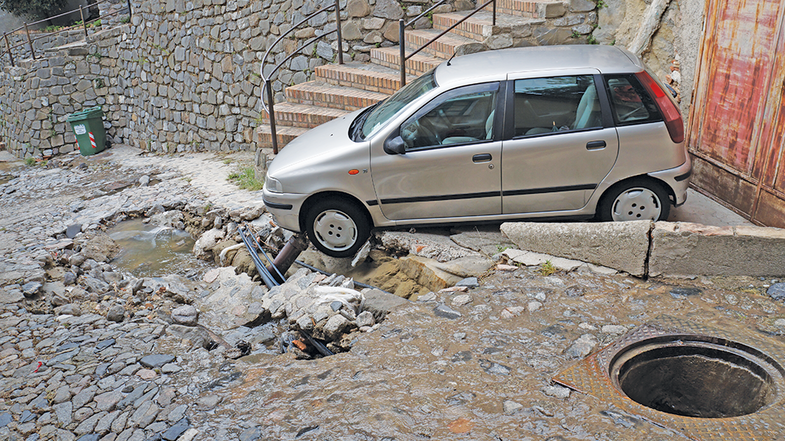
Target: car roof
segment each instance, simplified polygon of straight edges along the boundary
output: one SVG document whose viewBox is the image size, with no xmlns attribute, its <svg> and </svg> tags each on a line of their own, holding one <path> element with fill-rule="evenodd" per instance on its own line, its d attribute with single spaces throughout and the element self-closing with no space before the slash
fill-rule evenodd
<svg viewBox="0 0 785 441">
<path fill-rule="evenodd" d="M 603 73 L 637 72 L 644 69 L 642 62 L 627 50 L 614 46 L 584 45 L 562 45 L 560 46 L 543 46 L 505 49 L 476 53 L 453 58 L 449 63 L 445 62 L 438 66 L 435 72 L 437 84 L 444 85 L 459 83 L 466 83 L 473 79 L 504 79 L 507 74 L 532 72 L 544 70 L 574 69 L 595 69 Z"/>
</svg>

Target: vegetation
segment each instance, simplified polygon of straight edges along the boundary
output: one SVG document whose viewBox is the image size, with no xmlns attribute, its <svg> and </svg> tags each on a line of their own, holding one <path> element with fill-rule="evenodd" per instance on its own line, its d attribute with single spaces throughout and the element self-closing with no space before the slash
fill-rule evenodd
<svg viewBox="0 0 785 441">
<path fill-rule="evenodd" d="M 23 17 L 34 19 L 41 19 L 56 15 L 59 13 L 66 4 L 65 0 L 0 0 L 0 8 L 12 14 Z"/>
<path fill-rule="evenodd" d="M 540 265 L 540 274 L 544 276 L 549 276 L 555 273 L 556 272 L 556 268 L 555 268 L 550 260 L 548 260 Z"/>
<path fill-rule="evenodd" d="M 257 191 L 263 189 L 263 182 L 261 182 L 255 178 L 255 172 L 253 167 L 242 168 L 239 172 L 232 173 L 228 176 L 228 180 L 234 183 L 242 189 L 253 191 Z"/>
</svg>

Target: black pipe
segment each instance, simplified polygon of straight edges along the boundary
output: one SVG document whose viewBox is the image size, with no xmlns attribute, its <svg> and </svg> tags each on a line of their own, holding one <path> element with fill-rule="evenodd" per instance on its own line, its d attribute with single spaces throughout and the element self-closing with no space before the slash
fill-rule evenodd
<svg viewBox="0 0 785 441">
<path fill-rule="evenodd" d="M 296 264 L 313 271 L 329 276 L 333 274 L 328 272 L 307 264 L 299 260 L 295 260 Z M 354 284 L 363 288 L 366 288 L 378 290 L 387 294 L 393 294 L 376 287 L 355 281 L 353 281 Z"/>
<path fill-rule="evenodd" d="M 242 227 L 238 227 L 237 230 L 251 257 L 261 278 L 267 287 L 271 289 L 279 284 L 272 276 L 262 262 L 255 250 L 255 247 L 251 245 L 251 241 L 249 239 L 244 233 Z"/>
</svg>

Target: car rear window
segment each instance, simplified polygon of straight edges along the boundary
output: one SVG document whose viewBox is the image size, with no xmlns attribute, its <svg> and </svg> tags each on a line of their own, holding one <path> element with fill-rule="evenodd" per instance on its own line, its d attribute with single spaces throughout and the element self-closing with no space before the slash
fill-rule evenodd
<svg viewBox="0 0 785 441">
<path fill-rule="evenodd" d="M 605 75 L 606 86 L 609 92 L 613 115 L 616 124 L 622 126 L 661 121 L 662 117 L 655 103 L 644 89 L 634 74 L 627 74 L 623 75 Z"/>
</svg>

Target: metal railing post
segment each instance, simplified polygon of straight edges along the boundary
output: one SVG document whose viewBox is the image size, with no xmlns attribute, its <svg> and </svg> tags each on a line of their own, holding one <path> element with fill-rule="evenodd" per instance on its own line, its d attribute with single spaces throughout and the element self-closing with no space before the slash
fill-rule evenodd
<svg viewBox="0 0 785 441">
<path fill-rule="evenodd" d="M 132 11 L 131 4 L 131 0 L 129 0 L 127 1 L 128 7 L 129 19 L 132 18 Z"/>
<path fill-rule="evenodd" d="M 7 33 L 4 32 L 3 36 L 5 41 L 7 50 L 12 66 L 15 66 L 14 58 L 13 57 L 10 44 L 8 39 L 7 37 Z"/>
<path fill-rule="evenodd" d="M 496 0 L 493 0 L 492 17 L 492 26 L 496 26 L 497 5 L 497 4 Z"/>
<path fill-rule="evenodd" d="M 278 153 L 278 147 L 276 127 L 275 121 L 273 92 L 272 88 L 271 79 L 266 79 L 266 85 L 268 101 L 268 115 L 271 129 L 271 133 L 273 149 L 273 153 L 277 155 Z"/>
<path fill-rule="evenodd" d="M 339 0 L 335 0 L 335 7 L 336 19 L 337 31 L 338 53 L 338 64 L 344 64 L 343 60 L 343 56 L 342 35 L 341 30 L 340 9 Z"/>
<path fill-rule="evenodd" d="M 406 71 L 405 40 L 405 23 L 402 17 L 399 21 L 399 41 L 400 73 L 400 77 L 401 87 L 405 86 L 406 82 Z"/>
<path fill-rule="evenodd" d="M 36 58 L 32 41 L 29 32 L 28 24 L 26 22 L 24 25 L 29 45 L 30 45 L 31 54 L 33 59 L 35 60 Z"/>
<path fill-rule="evenodd" d="M 79 9 L 79 10 L 83 26 L 84 30 L 85 38 L 87 38 L 88 34 L 84 15 L 83 10 L 83 8 L 80 4 Z"/>
</svg>

